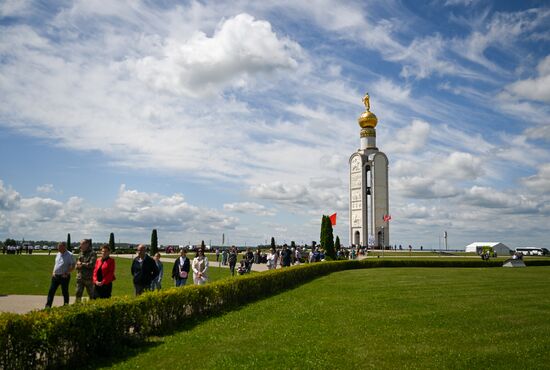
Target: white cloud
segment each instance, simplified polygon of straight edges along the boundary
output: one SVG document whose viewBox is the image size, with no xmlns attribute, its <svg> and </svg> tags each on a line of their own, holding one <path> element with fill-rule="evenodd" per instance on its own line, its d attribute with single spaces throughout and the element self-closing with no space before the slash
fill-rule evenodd
<svg viewBox="0 0 550 370">
<path fill-rule="evenodd" d="M 541 139 L 550 142 L 550 125 L 546 124 L 547 125 L 543 125 L 536 127 L 532 127 L 526 130 L 525 133 L 526 136 L 531 139 Z"/>
<path fill-rule="evenodd" d="M 21 199 L 19 193 L 14 190 L 10 187 L 5 188 L 3 182 L 4 181 L 0 180 L 0 210 L 10 210 L 18 207 Z"/>
<path fill-rule="evenodd" d="M 508 13 L 502 12 L 497 12 L 486 22 L 487 12 L 482 12 L 480 16 L 482 21 L 468 21 L 464 24 L 473 25 L 474 29 L 469 36 L 463 39 L 456 39 L 452 40 L 452 48 L 455 52 L 468 60 L 479 64 L 490 70 L 497 71 L 502 74 L 506 74 L 504 69 L 500 68 L 497 63 L 490 60 L 485 54 L 486 50 L 492 47 L 497 48 L 519 58 L 524 57 L 524 54 L 520 51 L 510 47 L 518 38 L 540 27 L 544 27 L 550 16 L 550 11 L 543 9 L 530 9 L 525 11 L 513 12 Z"/>
<path fill-rule="evenodd" d="M 142 228 L 146 229 L 153 228 L 161 228 L 171 232 L 195 230 L 207 233 L 217 230 L 232 229 L 239 223 L 237 218 L 225 216 L 214 210 L 204 209 L 188 204 L 180 193 L 167 196 L 156 193 L 148 193 L 127 189 L 125 185 L 121 185 L 114 207 L 104 210 L 98 220 L 101 224 L 115 226 L 121 228 Z"/>
<path fill-rule="evenodd" d="M 548 55 L 537 65 L 538 77 L 518 81 L 506 86 L 506 91 L 513 96 L 520 99 L 527 99 L 549 103 L 550 103 L 550 55 Z"/>
<path fill-rule="evenodd" d="M 37 192 L 40 193 L 46 194 L 55 192 L 55 188 L 54 188 L 53 184 L 45 184 L 38 186 L 36 189 Z"/>
<path fill-rule="evenodd" d="M 235 203 L 227 203 L 223 205 L 224 210 L 233 212 L 242 213 L 250 213 L 261 216 L 275 216 L 275 211 L 268 209 L 264 206 L 260 204 L 252 202 L 237 202 Z"/>
<path fill-rule="evenodd" d="M 450 181 L 443 179 L 439 179 L 427 177 L 414 176 L 410 177 L 402 177 L 391 182 L 392 190 L 394 193 L 398 193 L 402 197 L 407 197 L 421 199 L 448 198 L 457 196 L 461 193 Z"/>
<path fill-rule="evenodd" d="M 446 6 L 459 6 L 457 5 L 466 6 L 471 6 L 479 2 L 479 0 L 446 0 L 444 4 Z"/>
<path fill-rule="evenodd" d="M 254 81 L 249 77 L 259 74 L 270 74 L 279 70 L 291 70 L 297 68 L 302 48 L 296 43 L 284 38 L 279 38 L 273 31 L 269 22 L 255 19 L 247 14 L 240 14 L 222 22 L 211 38 L 199 31 L 183 41 L 171 39 L 163 41 L 161 57 L 149 56 L 135 60 L 128 60 L 129 68 L 137 73 L 138 77 L 157 89 L 195 97 L 216 94 L 226 86 L 243 87 Z"/>
<path fill-rule="evenodd" d="M 264 199 L 284 201 L 293 201 L 300 203 L 307 202 L 307 198 L 309 194 L 305 186 L 295 185 L 287 185 L 280 182 L 276 182 L 268 184 L 264 183 L 251 187 L 249 191 L 252 196 Z"/>
<path fill-rule="evenodd" d="M 522 179 L 523 184 L 528 187 L 531 191 L 548 196 L 550 196 L 550 163 L 546 163 L 541 165 L 537 174 Z"/>
<path fill-rule="evenodd" d="M 32 197 L 28 198 L 20 197 L 17 208 L 4 208 L 0 214 L 0 228 L 4 228 L 12 235 L 24 235 L 26 239 L 45 239 L 58 240 L 69 232 L 76 236 L 89 236 L 99 240 L 105 240 L 111 231 L 128 241 L 146 241 L 152 229 L 156 228 L 162 233 L 165 242 L 178 242 L 183 235 L 188 239 L 198 239 L 235 230 L 239 222 L 238 218 L 226 215 L 218 210 L 194 206 L 186 202 L 181 194 L 166 195 L 142 192 L 134 189 L 127 189 L 125 185 L 121 185 L 117 197 L 112 206 L 103 208 L 95 207 L 86 203 L 84 199 L 74 196 L 63 202 L 50 198 Z M 12 199 L 17 192 L 10 190 Z"/>
<path fill-rule="evenodd" d="M 514 213 L 536 213 L 538 210 L 538 204 L 536 201 L 528 199 L 520 194 L 515 194 L 510 192 L 506 193 L 498 191 L 495 189 L 487 187 L 474 186 L 465 192 L 464 200 L 470 204 L 487 208 L 507 209 Z"/>
<path fill-rule="evenodd" d="M 25 15 L 30 13 L 30 0 L 3 0 L 0 4 L 0 17 L 13 17 Z"/>
<path fill-rule="evenodd" d="M 438 225 L 452 225 L 456 231 L 471 236 L 473 228 L 493 230 L 519 221 L 510 214 L 517 205 L 519 213 L 550 208 L 549 204 L 533 206 L 527 192 L 544 193 L 545 171 L 518 182 L 516 168 L 530 175 L 548 156 L 548 150 L 535 139 L 547 137 L 548 108 L 511 88 L 512 76 L 529 76 L 533 83 L 547 67 L 540 61 L 538 75 L 526 74 L 535 55 L 526 55 L 515 70 L 514 51 L 525 52 L 518 43 L 533 36 L 531 23 L 542 17 L 545 9 L 508 17 L 486 10 L 477 18 L 451 35 L 431 27 L 422 17 L 394 2 L 340 2 L 331 0 L 263 2 L 192 2 L 186 5 L 156 7 L 152 2 L 108 2 L 84 0 L 71 3 L 56 14 L 34 8 L 32 17 L 40 20 L 2 24 L 0 43 L 0 121 L 3 128 L 27 136 L 34 136 L 71 151 L 99 151 L 113 165 L 132 170 L 145 169 L 194 181 L 217 181 L 237 192 L 244 189 L 259 202 L 229 203 L 220 190 L 220 210 L 199 207 L 181 194 L 163 195 L 122 187 L 113 204 L 96 208 L 77 196 L 61 202 L 40 197 L 25 203 L 26 211 L 18 218 L 10 210 L 0 213 L 0 229 L 26 234 L 38 231 L 54 234 L 70 229 L 101 236 L 113 230 L 125 238 L 146 241 L 155 224 L 173 239 L 219 234 L 226 227 L 235 239 L 261 241 L 272 232 L 229 216 L 248 207 L 253 214 L 273 205 L 282 221 L 274 220 L 274 229 L 287 230 L 281 237 L 310 239 L 318 233 L 319 214 L 337 211 L 344 221 L 348 205 L 348 157 L 359 146 L 359 130 L 355 122 L 362 109 L 360 99 L 366 85 L 373 96 L 373 111 L 379 116 L 378 146 L 390 155 L 391 206 L 395 216 L 394 238 L 429 238 Z M 0 185 L 0 209 L 21 207 L 21 195 Z M 513 190 L 498 191 L 504 184 L 523 185 L 528 191 L 515 188 L 526 200 L 506 208 L 503 199 Z M 537 218 L 532 225 L 545 225 L 547 220 Z M 494 100 L 494 96 L 501 88 L 505 97 Z M 348 234 L 344 224 L 340 225 L 340 236 Z M 43 221 L 33 221 L 32 208 Z M 443 87 L 435 95 L 433 85 Z M 463 45 L 461 54 L 454 48 Z"/>
<path fill-rule="evenodd" d="M 386 147 L 389 152 L 396 153 L 411 153 L 420 150 L 425 147 L 426 143 L 427 143 L 430 131 L 430 126 L 427 122 L 420 120 L 413 120 L 410 125 L 399 130 L 395 133 L 393 138 Z"/>
<path fill-rule="evenodd" d="M 483 175 L 482 159 L 469 153 L 457 152 L 453 152 L 448 157 L 433 164 L 433 170 L 438 177 L 457 180 L 468 180 L 475 179 Z"/>
<path fill-rule="evenodd" d="M 385 101 L 401 103 L 403 104 L 409 100 L 411 93 L 411 86 L 400 86 L 396 84 L 392 81 L 385 78 L 380 78 L 374 85 L 374 91 L 378 100 Z"/>
<path fill-rule="evenodd" d="M 16 215 L 16 219 L 20 221 L 22 220 L 30 222 L 45 222 L 50 221 L 59 216 L 64 204 L 54 199 L 47 198 L 33 197 L 31 198 L 22 198 L 20 207 Z"/>
</svg>

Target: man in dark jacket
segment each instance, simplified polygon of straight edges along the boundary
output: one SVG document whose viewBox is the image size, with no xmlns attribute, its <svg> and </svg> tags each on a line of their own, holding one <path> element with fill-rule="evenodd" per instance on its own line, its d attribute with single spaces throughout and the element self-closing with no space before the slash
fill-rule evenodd
<svg viewBox="0 0 550 370">
<path fill-rule="evenodd" d="M 254 255 L 250 248 L 247 248 L 247 250 L 245 255 L 246 263 L 245 261 L 246 267 L 246 272 L 249 273 L 251 272 L 252 265 L 254 261 Z"/>
<path fill-rule="evenodd" d="M 131 269 L 135 291 L 135 296 L 141 295 L 145 291 L 150 289 L 151 282 L 158 276 L 159 272 L 158 268 L 154 260 L 150 256 L 146 254 L 146 249 L 144 245 L 140 244 L 137 248 L 138 255 L 134 258 Z"/>
<path fill-rule="evenodd" d="M 291 251 L 286 244 L 283 247 L 282 255 L 283 263 L 283 267 L 289 267 L 291 264 Z"/>
</svg>

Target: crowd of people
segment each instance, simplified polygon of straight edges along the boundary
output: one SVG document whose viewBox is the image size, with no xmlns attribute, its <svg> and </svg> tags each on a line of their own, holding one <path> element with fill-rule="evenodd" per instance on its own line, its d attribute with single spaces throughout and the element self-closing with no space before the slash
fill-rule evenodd
<svg viewBox="0 0 550 370">
<path fill-rule="evenodd" d="M 67 248 L 66 244 L 62 242 L 58 246 L 46 304 L 46 308 L 51 307 L 57 289 L 61 286 L 64 304 L 69 304 L 69 285 L 72 272 L 76 270 L 76 284 L 75 303 L 81 302 L 85 290 L 91 299 L 111 298 L 116 267 L 115 260 L 110 257 L 110 248 L 108 244 L 101 246 L 101 256 L 98 257 L 92 247 L 92 239 L 83 239 L 80 243 L 79 254 L 75 257 Z M 254 252 L 248 247 L 238 262 L 239 251 L 235 246 L 215 250 L 216 262 L 221 266 L 228 266 L 232 277 L 236 273 L 240 275 L 250 273 L 254 264 L 266 264 L 269 270 L 307 263 L 313 263 L 323 261 L 325 257 L 323 250 L 314 246 L 308 253 L 303 247 L 287 246 L 286 244 L 278 248 L 273 247 L 263 254 L 259 248 Z M 134 293 L 137 297 L 147 291 L 161 290 L 164 273 L 164 268 L 160 253 L 150 256 L 145 245 L 141 244 L 136 247 L 136 255 L 131 264 L 131 273 L 133 281 Z M 193 259 L 187 257 L 188 252 L 187 248 L 182 248 L 173 263 L 171 276 L 176 287 L 185 286 L 191 273 L 194 285 L 205 285 L 208 280 L 209 261 L 203 248 L 198 248 Z M 348 250 L 338 250 L 338 259 L 355 259 L 359 254 L 364 253 L 359 247 Z"/>
<path fill-rule="evenodd" d="M 110 248 L 108 244 L 101 246 L 101 256 L 98 258 L 92 248 L 92 239 L 83 239 L 80 243 L 79 253 L 76 257 L 68 250 L 64 241 L 58 244 L 47 300 L 45 307 L 51 308 L 57 289 L 61 286 L 64 305 L 69 304 L 69 286 L 72 272 L 76 270 L 76 282 L 75 303 L 81 303 L 84 291 L 88 294 L 89 299 L 102 299 L 111 297 L 115 275 L 116 264 L 114 259 L 110 257 Z M 152 257 L 147 254 L 145 245 L 141 244 L 136 247 L 137 256 L 132 260 L 131 269 L 135 296 L 140 295 L 146 291 L 161 290 L 164 271 L 160 253 L 157 253 Z M 187 257 L 187 249 L 182 249 L 179 257 L 173 262 L 172 275 L 176 287 L 185 286 L 190 273 L 192 270 L 194 284 L 203 286 L 208 280 L 208 271 L 209 263 L 203 249 L 199 249 L 195 258 L 191 262 Z"/>
<path fill-rule="evenodd" d="M 69 304 L 69 285 L 72 272 L 76 269 L 76 285 L 75 302 L 80 303 L 85 289 L 90 299 L 106 298 L 110 298 L 112 293 L 112 284 L 115 279 L 115 261 L 110 256 L 110 248 L 108 244 L 101 246 L 101 257 L 97 258 L 96 254 L 92 249 L 91 239 L 83 239 L 80 243 L 80 252 L 76 260 L 64 242 L 59 243 L 51 279 L 47 300 L 45 307 L 48 308 L 52 306 L 53 300 L 58 287 L 61 286 L 64 303 L 64 305 Z"/>
</svg>

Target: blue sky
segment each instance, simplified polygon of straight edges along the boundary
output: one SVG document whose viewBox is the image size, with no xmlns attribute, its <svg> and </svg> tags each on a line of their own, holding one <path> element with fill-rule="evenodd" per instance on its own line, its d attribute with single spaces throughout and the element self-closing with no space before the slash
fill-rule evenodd
<svg viewBox="0 0 550 370">
<path fill-rule="evenodd" d="M 9 0 L 0 2 L 0 237 L 63 240 L 69 231 L 75 240 L 86 237 L 104 241 L 112 231 L 120 241 L 147 242 L 152 228 L 158 228 L 161 243 L 220 242 L 223 232 L 230 243 L 254 245 L 274 237 L 280 242 L 318 240 L 321 215 L 339 212 L 335 232 L 347 244 L 348 158 L 359 146 L 358 116 L 363 112 L 361 97 L 369 91 L 372 111 L 379 117 L 377 145 L 390 159 L 391 244 L 437 247 L 443 231 L 448 231 L 450 247 L 461 247 L 473 241 L 499 241 L 512 245 L 547 245 L 550 216 L 550 7 L 543 1 L 504 1 L 458 0 L 415 2 L 341 1 L 213 2 L 91 1 L 38 2 Z"/>
</svg>

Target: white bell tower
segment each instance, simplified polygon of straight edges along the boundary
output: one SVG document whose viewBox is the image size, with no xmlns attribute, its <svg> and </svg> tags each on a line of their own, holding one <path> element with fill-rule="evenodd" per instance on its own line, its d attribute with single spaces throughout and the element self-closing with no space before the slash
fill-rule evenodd
<svg viewBox="0 0 550 370">
<path fill-rule="evenodd" d="M 351 155 L 349 162 L 350 166 L 350 197 L 349 201 L 350 207 L 349 211 L 350 229 L 350 244 L 357 246 L 371 246 L 379 249 L 389 245 L 390 241 L 389 224 L 385 217 L 389 214 L 388 177 L 388 157 L 376 147 L 376 132 L 377 118 L 375 114 L 370 111 L 370 100 L 368 92 L 363 99 L 366 110 L 359 118 L 358 122 L 361 128 L 360 137 L 360 149 Z"/>
</svg>

